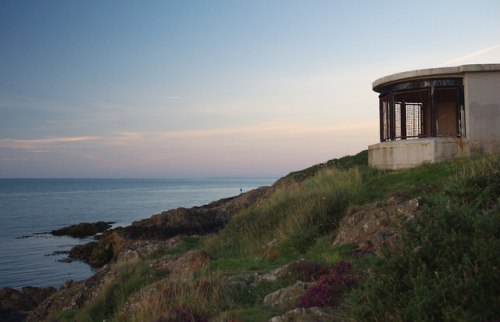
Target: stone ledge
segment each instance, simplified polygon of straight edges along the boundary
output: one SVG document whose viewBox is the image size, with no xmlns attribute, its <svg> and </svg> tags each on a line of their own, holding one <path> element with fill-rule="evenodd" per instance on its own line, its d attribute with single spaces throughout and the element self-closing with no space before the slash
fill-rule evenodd
<svg viewBox="0 0 500 322">
<path fill-rule="evenodd" d="M 369 146 L 368 151 L 368 165 L 375 168 L 395 170 L 415 167 L 425 162 L 433 163 L 455 158 L 470 156 L 470 149 L 468 140 L 459 138 L 424 138 L 426 139 L 403 140 L 383 142 Z"/>
</svg>

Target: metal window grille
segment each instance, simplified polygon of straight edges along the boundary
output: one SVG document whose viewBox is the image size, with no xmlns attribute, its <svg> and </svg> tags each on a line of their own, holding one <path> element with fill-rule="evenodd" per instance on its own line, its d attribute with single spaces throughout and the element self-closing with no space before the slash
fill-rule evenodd
<svg viewBox="0 0 500 322">
<path fill-rule="evenodd" d="M 380 96 L 380 141 L 413 139 L 425 137 L 438 136 L 460 136 L 461 130 L 460 108 L 461 100 L 461 96 L 460 87 L 431 87 L 427 88 L 410 90 L 401 90 L 388 93 Z"/>
<path fill-rule="evenodd" d="M 389 95 L 385 95 L 385 96 L 380 97 L 380 137 L 381 141 L 385 141 L 390 139 L 390 126 L 391 122 L 390 113 L 390 99 Z"/>
<path fill-rule="evenodd" d="M 422 121 L 423 121 L 422 117 L 423 111 L 423 103 L 405 103 L 406 117 L 406 138 L 417 138 L 423 135 L 423 125 Z"/>
</svg>

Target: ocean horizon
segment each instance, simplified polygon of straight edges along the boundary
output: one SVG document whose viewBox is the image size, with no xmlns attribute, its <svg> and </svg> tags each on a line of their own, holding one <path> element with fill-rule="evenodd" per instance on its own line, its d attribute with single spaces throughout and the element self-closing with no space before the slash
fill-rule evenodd
<svg viewBox="0 0 500 322">
<path fill-rule="evenodd" d="M 0 287 L 9 287 L 18 288 L 26 286 L 44 287 L 49 286 L 59 287 L 67 280 L 83 280 L 95 272 L 91 267 L 77 260 L 70 263 L 62 262 L 70 248 L 78 244 L 89 242 L 91 238 L 82 239 L 52 236 L 49 232 L 56 229 L 83 222 L 109 221 L 115 223 L 113 227 L 130 225 L 134 221 L 146 218 L 163 211 L 180 207 L 189 207 L 200 206 L 222 198 L 234 196 L 261 186 L 268 186 L 275 182 L 276 178 L 170 178 L 166 179 L 132 178 L 127 179 L 103 178 L 31 178 L 0 178 L 0 266 Z"/>
</svg>

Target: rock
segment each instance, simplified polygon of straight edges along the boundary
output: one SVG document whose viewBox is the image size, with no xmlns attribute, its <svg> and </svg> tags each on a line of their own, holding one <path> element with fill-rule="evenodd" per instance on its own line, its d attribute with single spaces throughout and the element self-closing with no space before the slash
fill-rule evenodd
<svg viewBox="0 0 500 322">
<path fill-rule="evenodd" d="M 129 263 L 137 261 L 153 255 L 154 253 L 158 253 L 166 249 L 170 249 L 175 247 L 179 244 L 181 239 L 180 236 L 178 236 L 165 240 L 150 240 L 152 241 L 144 240 L 127 240 L 123 242 L 115 258 L 117 262 L 124 262 Z"/>
<path fill-rule="evenodd" d="M 28 315 L 28 313 L 34 309 L 44 300 L 56 292 L 56 289 L 51 287 L 46 288 L 24 287 L 20 291 L 12 288 L 0 288 L 0 321 L 24 321 Z"/>
<path fill-rule="evenodd" d="M 291 310 L 280 316 L 277 316 L 270 319 L 269 322 L 286 322 L 290 321 L 299 322 L 340 322 L 345 320 L 335 314 L 331 309 L 325 308 L 312 307 L 310 308 L 298 308 Z"/>
<path fill-rule="evenodd" d="M 94 267 L 101 267 L 109 262 L 113 259 L 113 250 L 111 244 L 107 243 L 90 242 L 86 244 L 76 246 L 71 249 L 69 253 L 69 257 L 74 259 L 78 259 L 83 261 Z"/>
<path fill-rule="evenodd" d="M 119 231 L 115 231 L 104 236 L 97 242 L 92 242 L 85 244 L 76 246 L 71 249 L 69 255 L 70 259 L 77 259 L 85 262 L 94 267 L 101 267 L 111 262 L 132 262 L 140 260 L 150 256 L 165 249 L 176 247 L 180 241 L 180 237 L 178 236 L 164 240 L 132 240 L 123 238 Z"/>
<path fill-rule="evenodd" d="M 113 281 L 117 274 L 115 269 L 112 265 L 108 265 L 97 271 L 94 275 L 83 281 L 78 281 L 68 280 L 51 296 L 47 298 L 42 302 L 33 310 L 29 314 L 26 320 L 28 322 L 32 322 L 45 321 L 50 314 L 56 312 L 60 312 L 73 309 L 79 309 L 96 298 L 101 293 L 104 285 Z"/>
<path fill-rule="evenodd" d="M 189 251 L 180 256 L 170 257 L 166 257 L 161 259 L 152 265 L 156 268 L 167 270 L 169 273 L 169 278 L 176 280 L 185 280 L 195 271 L 207 265 L 209 261 L 209 255 L 203 251 L 195 250 L 197 251 Z"/>
<path fill-rule="evenodd" d="M 83 238 L 96 235 L 97 233 L 101 233 L 109 229 L 114 222 L 108 222 L 100 221 L 93 223 L 81 223 L 73 225 L 59 229 L 51 231 L 50 233 L 55 236 L 68 236 L 76 238 Z"/>
<path fill-rule="evenodd" d="M 35 287 L 31 287 L 27 286 L 29 287 L 23 287 L 21 290 L 24 295 L 30 298 L 33 302 L 35 307 L 37 306 L 47 298 L 56 292 L 56 288 L 52 287 L 40 288 Z"/>
<path fill-rule="evenodd" d="M 297 281 L 294 285 L 284 288 L 278 290 L 265 296 L 263 302 L 265 304 L 280 308 L 286 308 L 293 307 L 311 284 L 312 283 L 305 283 L 301 281 Z"/>
<path fill-rule="evenodd" d="M 125 227 L 123 233 L 125 238 L 134 239 L 163 239 L 172 237 L 178 235 L 202 235 L 219 231 L 227 224 L 234 214 L 254 204 L 260 199 L 268 194 L 271 188 L 269 187 L 261 187 L 235 197 L 222 199 L 200 207 L 184 208 L 180 208 L 169 210 L 140 221 L 133 222 L 131 226 Z"/>
<path fill-rule="evenodd" d="M 255 276 L 253 285 L 255 286 L 259 283 L 263 281 L 273 282 L 285 274 L 286 274 L 288 266 L 291 264 L 289 263 L 285 265 L 280 267 L 279 267 L 268 273 L 263 274 L 259 273 L 256 273 Z"/>
<path fill-rule="evenodd" d="M 383 202 L 372 204 L 359 208 L 352 208 L 348 214 L 341 220 L 338 230 L 337 236 L 332 245 L 349 244 L 353 244 L 357 246 L 360 251 L 370 253 L 377 252 L 383 246 L 390 245 L 398 236 L 398 232 L 401 225 L 401 218 L 408 220 L 412 220 L 418 212 L 420 205 L 419 199 L 414 199 L 406 200 L 399 198 L 393 197 Z"/>
<path fill-rule="evenodd" d="M 306 282 L 310 282 L 318 280 L 321 275 L 327 274 L 331 271 L 328 265 L 309 262 L 303 259 L 299 259 L 288 263 L 283 266 L 279 267 L 268 273 L 263 274 L 261 273 L 256 273 L 254 279 L 253 286 L 255 286 L 262 281 L 266 281 L 270 282 L 279 281 L 287 283 L 298 280 Z"/>
</svg>

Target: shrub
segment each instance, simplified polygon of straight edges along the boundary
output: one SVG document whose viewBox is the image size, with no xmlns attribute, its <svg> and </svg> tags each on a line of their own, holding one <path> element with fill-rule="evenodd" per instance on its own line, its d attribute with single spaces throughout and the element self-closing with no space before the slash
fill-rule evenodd
<svg viewBox="0 0 500 322">
<path fill-rule="evenodd" d="M 327 274 L 330 272 L 330 268 L 328 265 L 315 263 L 304 261 L 295 261 L 288 266 L 286 275 L 280 276 L 279 281 L 290 284 L 298 280 L 306 282 L 318 281 L 322 276 Z"/>
<path fill-rule="evenodd" d="M 305 308 L 312 307 L 337 306 L 340 302 L 341 297 L 345 291 L 351 289 L 356 283 L 357 278 L 350 263 L 342 261 L 332 265 L 329 269 L 330 273 L 321 276 L 318 282 L 309 288 L 307 290 L 304 295 L 300 298 L 296 307 L 301 307 Z"/>
<path fill-rule="evenodd" d="M 208 322 L 208 318 L 196 315 L 190 308 L 182 307 L 176 307 L 178 308 L 173 308 L 169 310 L 169 312 L 165 315 L 156 320 L 155 322 Z"/>
<path fill-rule="evenodd" d="M 351 310 L 350 315 L 357 320 L 411 321 L 446 320 L 488 321 L 500 318 L 500 307 L 497 302 L 500 297 L 500 281 L 499 277 L 500 259 L 500 236 L 499 195 L 498 190 L 499 174 L 496 169 L 488 173 L 478 173 L 455 180 L 443 192 L 424 196 L 422 210 L 412 222 L 407 222 L 401 234 L 401 238 L 394 249 L 384 251 L 384 257 L 376 260 L 364 271 L 368 277 L 361 287 L 350 295 L 349 304 Z"/>
</svg>

